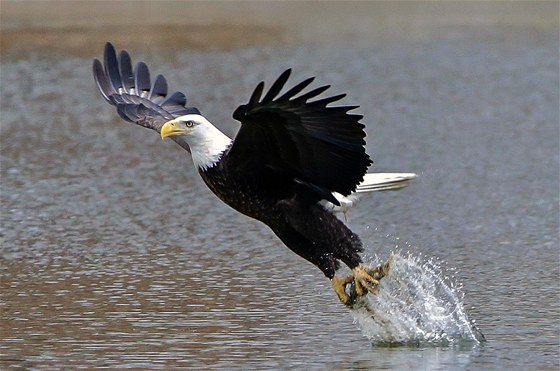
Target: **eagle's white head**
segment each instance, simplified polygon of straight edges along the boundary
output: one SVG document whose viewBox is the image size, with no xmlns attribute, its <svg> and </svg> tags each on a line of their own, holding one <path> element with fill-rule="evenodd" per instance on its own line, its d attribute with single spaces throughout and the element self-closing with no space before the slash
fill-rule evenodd
<svg viewBox="0 0 560 371">
<path fill-rule="evenodd" d="M 164 124 L 161 129 L 161 135 L 162 139 L 167 137 L 176 136 L 182 136 L 189 145 L 194 164 L 200 169 L 205 170 L 214 166 L 220 159 L 222 154 L 230 145 L 232 140 L 224 134 L 212 124 L 203 116 L 198 114 L 188 114 L 169 121 Z"/>
</svg>

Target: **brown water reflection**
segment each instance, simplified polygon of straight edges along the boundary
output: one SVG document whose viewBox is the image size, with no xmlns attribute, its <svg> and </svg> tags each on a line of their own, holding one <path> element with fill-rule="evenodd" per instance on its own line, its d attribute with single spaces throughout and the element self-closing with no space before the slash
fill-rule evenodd
<svg viewBox="0 0 560 371">
<path fill-rule="evenodd" d="M 234 365 L 237 358 L 273 365 L 274 356 L 282 358 L 282 346 L 291 347 L 293 342 L 283 343 L 284 330 L 296 337 L 307 337 L 310 323 L 294 314 L 294 308 L 311 304 L 298 285 L 313 287 L 318 275 L 294 282 L 286 279 L 301 274 L 289 268 L 267 263 L 268 270 L 257 270 L 226 262 L 232 258 L 229 253 L 205 256 L 177 248 L 159 248 L 139 253 L 113 254 L 93 260 L 68 261 L 61 257 L 40 266 L 17 263 L 11 264 L 3 272 L 11 280 L 3 285 L 3 329 L 11 329 L 4 336 L 4 361 L 26 354 L 19 365 L 29 367 L 52 364 L 58 367 L 89 366 L 158 366 L 172 367 L 181 366 Z M 318 295 L 313 305 L 333 301 L 326 295 Z M 220 343 L 220 353 L 207 345 L 212 343 Z"/>
</svg>

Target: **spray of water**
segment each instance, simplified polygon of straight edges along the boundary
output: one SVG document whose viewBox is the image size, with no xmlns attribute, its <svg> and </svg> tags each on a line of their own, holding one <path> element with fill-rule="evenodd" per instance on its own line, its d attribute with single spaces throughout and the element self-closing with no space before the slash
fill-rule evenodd
<svg viewBox="0 0 560 371">
<path fill-rule="evenodd" d="M 370 341 L 377 344 L 418 344 L 431 343 L 441 345 L 449 345 L 467 341 L 478 342 L 485 340 L 483 335 L 469 319 L 463 307 L 463 295 L 459 286 L 455 283 L 452 269 L 443 269 L 441 263 L 434 259 L 427 259 L 409 254 L 403 256 L 394 252 L 391 257 L 391 266 L 387 275 L 381 280 L 379 295 L 375 296 L 371 294 L 358 298 L 350 310 L 355 322 Z M 372 267 L 380 264 L 379 259 L 373 259 L 370 263 Z"/>
</svg>

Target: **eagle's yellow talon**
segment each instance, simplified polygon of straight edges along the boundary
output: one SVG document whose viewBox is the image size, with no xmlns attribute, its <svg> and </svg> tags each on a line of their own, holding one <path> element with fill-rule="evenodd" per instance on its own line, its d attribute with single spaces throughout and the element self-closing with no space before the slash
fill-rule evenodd
<svg viewBox="0 0 560 371">
<path fill-rule="evenodd" d="M 347 305 L 345 306 L 350 306 L 352 301 L 352 297 L 346 292 L 346 286 L 350 284 L 354 281 L 354 277 L 351 275 L 341 278 L 334 276 L 331 280 L 331 284 L 338 297 L 342 304 Z"/>
<path fill-rule="evenodd" d="M 391 257 L 386 263 L 373 269 L 364 264 L 360 264 L 352 270 L 353 274 L 342 278 L 335 276 L 331 279 L 331 284 L 341 303 L 348 307 L 352 307 L 357 297 L 366 295 L 369 292 L 375 295 L 379 295 L 379 280 L 386 276 L 390 268 L 392 261 Z M 351 285 L 348 291 L 347 286 Z"/>
<path fill-rule="evenodd" d="M 379 291 L 379 281 L 388 273 L 392 260 L 391 258 L 384 264 L 376 268 L 371 269 L 363 263 L 359 265 L 353 269 L 354 280 L 356 288 L 356 292 L 358 296 L 362 296 L 370 292 L 375 295 L 378 295 Z"/>
</svg>

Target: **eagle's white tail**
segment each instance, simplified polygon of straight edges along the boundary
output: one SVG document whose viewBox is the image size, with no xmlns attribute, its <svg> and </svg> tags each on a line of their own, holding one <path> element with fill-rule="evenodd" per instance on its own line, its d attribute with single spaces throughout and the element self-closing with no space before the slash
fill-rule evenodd
<svg viewBox="0 0 560 371">
<path fill-rule="evenodd" d="M 417 177 L 415 173 L 369 173 L 364 175 L 364 180 L 357 187 L 355 192 L 348 196 L 344 196 L 335 192 L 333 194 L 340 203 L 339 207 L 327 201 L 323 201 L 323 206 L 327 209 L 334 213 L 342 213 L 348 220 L 348 211 L 355 206 L 359 198 L 358 194 L 363 193 L 377 191 L 398 190 L 409 185 L 411 180 Z"/>
<path fill-rule="evenodd" d="M 375 191 L 396 190 L 408 186 L 411 180 L 415 178 L 417 174 L 411 173 L 366 173 L 363 182 L 357 186 L 356 193 Z"/>
</svg>

